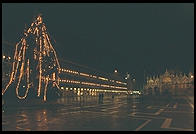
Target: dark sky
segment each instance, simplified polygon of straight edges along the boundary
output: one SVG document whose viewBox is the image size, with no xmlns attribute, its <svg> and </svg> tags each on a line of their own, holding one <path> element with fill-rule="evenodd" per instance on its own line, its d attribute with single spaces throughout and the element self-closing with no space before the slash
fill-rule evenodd
<svg viewBox="0 0 196 134">
<path fill-rule="evenodd" d="M 159 72 L 164 72 L 165 68 L 172 69 L 177 69 L 186 72 L 193 70 L 194 62 L 194 5 L 190 3 L 168 3 L 163 4 L 159 3 L 98 3 L 93 4 L 83 3 L 79 4 L 69 3 L 54 3 L 48 4 L 44 3 L 19 4 L 2 4 L 2 40 L 17 43 L 23 34 L 25 23 L 28 27 L 32 21 L 33 17 L 39 13 L 42 13 L 45 24 L 51 36 L 56 40 L 56 44 L 53 45 L 57 52 L 58 57 L 64 58 L 106 72 L 112 72 L 116 67 L 120 72 L 124 73 L 128 72 L 134 74 L 137 80 L 142 81 L 144 74 L 144 69 L 147 74 L 155 74 Z"/>
</svg>

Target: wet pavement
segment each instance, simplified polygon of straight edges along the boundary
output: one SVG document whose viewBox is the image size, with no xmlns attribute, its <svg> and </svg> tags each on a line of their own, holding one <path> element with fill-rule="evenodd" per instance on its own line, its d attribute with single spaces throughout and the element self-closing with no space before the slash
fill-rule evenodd
<svg viewBox="0 0 196 134">
<path fill-rule="evenodd" d="M 180 96 L 148 97 L 134 96 L 120 95 L 113 98 L 110 96 L 104 96 L 101 100 L 96 96 L 91 96 L 68 98 L 61 98 L 56 101 L 44 106 L 25 107 L 27 106 L 17 108 L 11 107 L 2 110 L 2 131 L 40 131 L 69 131 L 67 130 L 76 131 L 143 131 L 194 131 L 194 105 L 191 106 L 191 102 L 187 98 L 186 96 Z"/>
</svg>

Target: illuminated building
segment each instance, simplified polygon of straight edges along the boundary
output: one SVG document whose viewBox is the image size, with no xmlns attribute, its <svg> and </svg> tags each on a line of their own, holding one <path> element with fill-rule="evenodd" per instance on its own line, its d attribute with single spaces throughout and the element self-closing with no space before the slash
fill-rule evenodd
<svg viewBox="0 0 196 134">
<path fill-rule="evenodd" d="M 148 94 L 155 94 L 156 90 L 161 94 L 165 92 L 168 92 L 172 94 L 177 94 L 181 92 L 185 93 L 187 91 L 194 88 L 194 77 L 193 73 L 190 72 L 188 75 L 180 73 L 171 73 L 166 70 L 167 71 L 163 74 L 159 76 L 147 77 L 146 85 L 144 87 L 145 92 Z"/>
</svg>

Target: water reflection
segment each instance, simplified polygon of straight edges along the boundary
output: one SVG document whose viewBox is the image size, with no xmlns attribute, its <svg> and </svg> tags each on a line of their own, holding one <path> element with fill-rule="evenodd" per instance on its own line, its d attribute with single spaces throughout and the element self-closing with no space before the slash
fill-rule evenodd
<svg viewBox="0 0 196 134">
<path fill-rule="evenodd" d="M 38 130 L 47 131 L 48 129 L 48 123 L 47 110 L 45 109 L 42 110 L 35 113 L 36 123 L 37 121 L 37 126 Z"/>
<path fill-rule="evenodd" d="M 102 103 L 99 103 L 99 97 L 83 97 L 79 97 L 65 98 L 61 98 L 53 102 L 49 102 L 43 105 L 31 107 L 24 106 L 16 109 L 14 108 L 7 109 L 2 115 L 3 116 L 2 121 L 2 128 L 5 132 L 6 130 L 29 131 L 37 131 L 60 130 L 73 130 L 81 128 L 79 127 L 86 128 L 91 128 L 91 123 L 88 124 L 88 126 L 83 126 L 83 123 L 92 122 L 94 117 L 99 117 L 99 111 L 104 108 L 105 112 L 103 112 L 105 116 L 101 116 L 101 120 L 106 117 L 105 115 L 107 114 L 108 121 L 114 124 L 109 123 L 114 127 L 117 125 L 118 121 L 117 119 L 119 115 L 122 112 L 121 107 L 126 107 L 131 103 L 127 103 L 125 97 L 124 102 L 118 97 L 111 98 L 113 97 L 103 97 Z M 133 108 L 128 107 L 129 110 L 133 110 Z M 98 115 L 94 115 L 94 113 L 97 114 Z M 133 100 L 130 101 L 133 102 Z"/>
<path fill-rule="evenodd" d="M 30 125 L 29 116 L 28 118 L 28 113 L 25 111 L 21 111 L 23 112 L 18 113 L 16 117 L 16 131 L 24 130 L 25 131 L 30 131 L 31 130 Z"/>
</svg>

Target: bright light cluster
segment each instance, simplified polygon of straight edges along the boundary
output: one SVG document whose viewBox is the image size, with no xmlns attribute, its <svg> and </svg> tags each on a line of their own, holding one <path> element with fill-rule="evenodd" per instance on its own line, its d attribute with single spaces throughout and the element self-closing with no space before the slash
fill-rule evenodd
<svg viewBox="0 0 196 134">
<path fill-rule="evenodd" d="M 2 58 L 5 59 L 6 59 L 6 56 L 8 60 L 11 60 L 11 58 L 12 57 L 8 56 L 3 55 Z"/>
<path fill-rule="evenodd" d="M 137 94 L 141 94 L 141 92 L 136 90 L 135 90 L 133 91 L 132 92 L 132 93 Z"/>
</svg>

